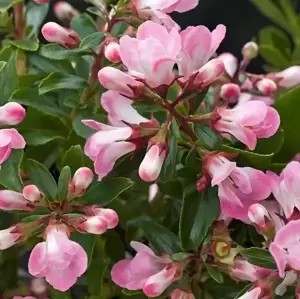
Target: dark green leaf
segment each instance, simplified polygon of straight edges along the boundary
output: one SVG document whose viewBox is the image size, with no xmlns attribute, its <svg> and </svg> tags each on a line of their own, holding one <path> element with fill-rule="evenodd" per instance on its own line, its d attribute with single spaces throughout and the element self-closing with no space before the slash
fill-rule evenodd
<svg viewBox="0 0 300 299">
<path fill-rule="evenodd" d="M 215 219 L 219 211 L 219 201 L 217 192 L 216 188 L 209 188 L 204 192 L 188 192 L 185 196 L 183 201 L 180 219 L 180 230 L 179 234 L 182 247 L 186 250 L 190 250 L 191 249 L 196 250 L 200 246 L 207 234 L 208 230 Z"/>
<path fill-rule="evenodd" d="M 46 114 L 48 114 L 56 117 L 67 116 L 68 114 L 60 107 L 55 103 L 55 99 L 51 97 L 44 95 L 39 95 L 38 93 L 38 89 L 36 88 L 21 88 L 23 89 L 19 89 L 14 92 L 9 100 L 12 101 L 20 103 L 20 104 L 30 106 Z"/>
<path fill-rule="evenodd" d="M 21 180 L 20 173 L 20 166 L 22 161 L 23 155 L 23 150 L 13 150 L 11 154 L 7 160 L 1 165 L 0 174 L 0 184 L 10 190 L 18 191 L 18 192 L 22 191 L 23 185 L 22 178 Z"/>
<path fill-rule="evenodd" d="M 71 234 L 71 240 L 72 240 L 78 243 L 82 246 L 84 250 L 87 254 L 88 258 L 88 266 L 89 266 L 92 260 L 93 253 L 97 236 L 96 235 L 88 234 L 82 234 L 76 231 Z"/>
<path fill-rule="evenodd" d="M 58 132 L 45 129 L 30 129 L 26 130 L 21 130 L 21 133 L 25 140 L 27 145 L 29 145 L 36 146 L 45 144 L 53 140 L 58 139 L 63 140 L 65 136 L 62 136 L 58 135 Z"/>
<path fill-rule="evenodd" d="M 71 170 L 69 166 L 65 166 L 61 171 L 58 182 L 58 186 L 57 199 L 60 201 L 67 199 L 68 191 L 68 186 L 71 179 Z"/>
<path fill-rule="evenodd" d="M 127 30 L 128 26 L 128 24 L 127 23 L 119 22 L 118 23 L 114 25 L 112 30 L 111 32 L 112 36 L 116 36 L 121 35 Z"/>
<path fill-rule="evenodd" d="M 22 2 L 22 0 L 1 0 L 0 5 L 0 13 L 4 13 L 15 4 L 18 3 Z"/>
<path fill-rule="evenodd" d="M 164 162 L 163 171 L 163 175 L 162 179 L 165 180 L 169 180 L 175 174 L 177 162 L 177 154 L 178 150 L 177 141 L 176 137 L 174 135 L 170 135 L 169 140 L 169 149 L 168 154 Z"/>
<path fill-rule="evenodd" d="M 27 7 L 26 16 L 26 20 L 27 26 L 31 26 L 34 31 L 38 31 L 44 20 L 47 15 L 49 8 L 49 4 L 43 4 L 43 5 L 35 3 L 36 2 L 32 1 L 28 3 Z"/>
<path fill-rule="evenodd" d="M 276 134 L 268 138 L 264 139 L 259 139 L 257 143 L 257 145 L 255 149 L 255 152 L 264 154 L 268 154 L 272 153 L 277 154 L 281 149 L 284 143 L 284 133 L 282 129 L 279 129 Z"/>
<path fill-rule="evenodd" d="M 176 139 L 179 139 L 181 136 L 180 130 L 177 122 L 174 118 L 171 123 L 171 131 L 173 135 L 174 135 Z"/>
<path fill-rule="evenodd" d="M 202 92 L 198 94 L 193 98 L 190 101 L 189 99 L 190 105 L 190 114 L 193 115 L 199 108 L 201 104 L 204 100 L 207 93 L 208 89 L 207 89 Z"/>
<path fill-rule="evenodd" d="M 198 174 L 201 168 L 200 160 L 198 159 L 197 152 L 195 148 L 194 148 L 190 150 L 186 157 L 185 162 L 186 167 L 188 167 L 190 171 L 196 174 Z"/>
<path fill-rule="evenodd" d="M 194 255 L 190 253 L 180 252 L 178 253 L 176 253 L 171 256 L 171 259 L 174 261 L 181 261 L 186 259 Z"/>
<path fill-rule="evenodd" d="M 83 13 L 78 15 L 73 18 L 70 26 L 71 28 L 72 29 L 78 33 L 81 39 L 83 39 L 89 35 L 91 34 L 99 31 L 93 19 L 87 14 Z"/>
<path fill-rule="evenodd" d="M 207 271 L 210 276 L 217 282 L 221 284 L 224 282 L 224 279 L 222 274 L 217 268 L 212 266 L 213 265 L 206 264 Z"/>
<path fill-rule="evenodd" d="M 54 60 L 62 60 L 67 59 L 78 56 L 84 54 L 83 50 L 78 48 L 72 49 L 66 49 L 59 45 L 52 43 L 42 46 L 39 52 L 40 55 L 46 58 L 48 58 Z"/>
<path fill-rule="evenodd" d="M 197 142 L 198 147 L 199 146 L 202 146 L 210 150 L 214 150 L 219 149 L 222 144 L 222 140 L 220 136 L 209 127 L 207 125 L 203 124 L 195 124 L 195 132 L 197 135 L 199 139 Z"/>
<path fill-rule="evenodd" d="M 84 166 L 83 156 L 83 152 L 81 146 L 79 145 L 73 145 L 75 146 L 71 146 L 65 153 L 62 159 L 61 165 L 62 167 L 66 166 L 70 166 L 73 175 L 79 168 Z"/>
<path fill-rule="evenodd" d="M 28 51 L 37 51 L 39 47 L 39 44 L 37 39 L 32 39 L 34 40 L 11 40 L 10 43 L 11 44 L 16 47 L 23 50 Z"/>
<path fill-rule="evenodd" d="M 103 181 L 95 183 L 88 188 L 87 192 L 83 195 L 82 199 L 89 204 L 97 204 L 103 206 L 107 205 L 113 201 L 122 193 L 128 189 L 133 186 L 134 182 L 127 178 L 112 178 L 104 179 Z"/>
<path fill-rule="evenodd" d="M 71 299 L 72 297 L 70 293 L 71 292 L 61 292 L 51 287 L 49 287 L 51 296 L 52 299 Z"/>
<path fill-rule="evenodd" d="M 51 91 L 54 91 L 62 89 L 69 89 L 67 90 L 73 89 L 77 90 L 78 89 L 84 88 L 87 84 L 86 80 L 80 77 L 71 75 L 68 75 L 60 73 L 52 73 L 47 77 L 43 80 L 41 82 L 39 85 L 39 94 L 44 94 Z"/>
<path fill-rule="evenodd" d="M 26 172 L 29 176 L 30 179 L 32 183 L 38 187 L 49 199 L 53 199 L 56 197 L 57 193 L 57 185 L 53 177 L 46 167 L 35 160 L 29 159 L 25 161 L 24 166 Z"/>
<path fill-rule="evenodd" d="M 101 43 L 105 38 L 105 34 L 102 32 L 94 32 L 83 39 L 79 46 L 79 48 L 83 50 L 87 50 L 96 46 L 99 46 Z"/>
<path fill-rule="evenodd" d="M 251 264 L 270 269 L 277 269 L 277 267 L 275 262 L 270 252 L 267 250 L 261 248 L 251 247 L 253 248 L 248 248 L 241 251 L 240 254 Z"/>
<path fill-rule="evenodd" d="M 183 197 L 183 189 L 182 185 L 179 180 L 175 179 L 164 182 L 159 182 L 159 189 L 161 192 L 174 198 L 182 199 Z"/>
</svg>

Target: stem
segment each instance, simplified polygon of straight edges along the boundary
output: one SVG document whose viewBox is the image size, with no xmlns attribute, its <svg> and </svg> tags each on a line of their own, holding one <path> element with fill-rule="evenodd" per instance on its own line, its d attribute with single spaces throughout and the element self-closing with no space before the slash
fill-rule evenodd
<svg viewBox="0 0 300 299">
<path fill-rule="evenodd" d="M 15 31 L 16 39 L 19 40 L 24 40 L 25 38 L 24 28 L 23 9 L 23 3 L 21 2 L 16 4 L 15 4 L 13 8 L 14 10 L 15 27 Z"/>
</svg>

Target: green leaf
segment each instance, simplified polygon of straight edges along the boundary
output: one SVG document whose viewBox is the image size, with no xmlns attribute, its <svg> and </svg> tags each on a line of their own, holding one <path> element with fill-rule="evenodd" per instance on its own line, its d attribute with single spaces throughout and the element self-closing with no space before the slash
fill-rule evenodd
<svg viewBox="0 0 300 299">
<path fill-rule="evenodd" d="M 53 43 L 48 43 L 50 44 L 43 45 L 38 53 L 42 56 L 53 60 L 61 60 L 68 59 L 70 58 L 79 56 L 84 54 L 83 50 L 78 48 L 72 49 L 66 49 L 63 47 Z M 88 53 L 89 52 L 85 53 L 88 54 Z"/>
<path fill-rule="evenodd" d="M 66 166 L 70 166 L 73 175 L 79 168 L 84 166 L 83 153 L 82 149 L 80 145 L 73 145 L 75 146 L 71 146 L 65 153 L 62 159 L 61 165 L 62 167 Z"/>
<path fill-rule="evenodd" d="M 138 222 L 139 225 L 143 230 L 148 240 L 158 253 L 164 253 L 173 254 L 181 251 L 178 238 L 175 234 L 166 228 L 152 221 L 142 221 Z"/>
<path fill-rule="evenodd" d="M 43 22 L 47 15 L 49 8 L 49 4 L 47 3 L 42 5 L 38 4 L 33 1 L 32 1 L 28 3 L 26 13 L 26 20 L 27 26 L 33 27 L 32 28 L 32 30 L 36 32 L 38 31 Z"/>
<path fill-rule="evenodd" d="M 37 39 L 35 40 L 11 40 L 9 43 L 18 48 L 27 51 L 37 51 L 39 47 L 39 43 Z"/>
<path fill-rule="evenodd" d="M 209 188 L 204 192 L 198 192 L 196 191 L 187 193 L 185 196 L 183 201 L 180 219 L 180 228 L 179 235 L 182 247 L 186 250 L 196 250 L 200 246 L 207 234 L 208 230 L 215 219 L 220 209 L 219 205 L 219 201 L 216 188 Z"/>
<path fill-rule="evenodd" d="M 176 253 L 171 256 L 171 259 L 174 261 L 182 261 L 194 255 L 190 253 L 180 252 L 178 253 Z"/>
<path fill-rule="evenodd" d="M 284 55 L 276 48 L 270 45 L 260 45 L 259 48 L 259 53 L 264 59 L 267 63 L 280 69 L 283 69 L 289 66 L 291 64 L 290 63 Z"/>
<path fill-rule="evenodd" d="M 168 180 L 172 178 L 176 171 L 177 159 L 177 155 L 178 151 L 177 140 L 176 138 L 172 133 L 169 138 L 169 151 L 167 156 L 164 162 L 162 174 L 163 174 L 162 177 L 163 180 Z"/>
<path fill-rule="evenodd" d="M 103 280 L 109 264 L 110 260 L 107 258 L 93 258 L 91 263 L 87 271 L 87 276 L 88 290 L 91 295 L 101 295 L 102 288 L 103 284 Z"/>
<path fill-rule="evenodd" d="M 62 89 L 69 89 L 67 90 L 73 89 L 75 90 L 83 88 L 87 85 L 87 81 L 82 78 L 77 76 L 63 74 L 61 73 L 52 73 L 47 77 L 43 80 L 41 82 L 39 85 L 39 94 L 43 94 L 47 93 L 51 91 L 54 91 Z"/>
<path fill-rule="evenodd" d="M 61 171 L 58 182 L 58 186 L 57 199 L 60 201 L 62 201 L 66 199 L 68 194 L 68 186 L 71 179 L 71 170 L 69 166 L 65 166 Z"/>
<path fill-rule="evenodd" d="M 280 115 L 281 122 L 281 126 L 284 131 L 284 147 L 289 149 L 292 154 L 300 153 L 300 140 L 298 137 L 298 133 L 300 129 L 300 119 L 298 116 L 298 112 L 300 109 L 300 104 L 299 100 L 300 96 L 300 87 L 298 87 L 285 93 L 281 95 L 275 106 Z"/>
<path fill-rule="evenodd" d="M 268 169 L 269 165 L 271 164 L 274 153 L 268 154 L 259 154 L 254 152 L 250 152 L 248 151 L 235 148 L 223 145 L 222 147 L 222 151 L 232 153 L 239 154 L 239 158 L 243 158 L 252 166 L 256 168 L 263 169 Z"/>
<path fill-rule="evenodd" d="M 70 293 L 71 292 L 61 292 L 57 290 L 52 287 L 49 287 L 50 293 L 52 295 L 50 295 L 52 299 L 71 299 L 72 297 Z"/>
<path fill-rule="evenodd" d="M 0 174 L 0 184 L 7 188 L 7 189 L 20 192 L 23 188 L 23 184 L 22 180 L 20 176 L 20 166 L 22 161 L 23 155 L 23 150 L 18 150 L 14 149 L 8 159 L 1 165 Z"/>
<path fill-rule="evenodd" d="M 0 61 L 0 73 L 2 71 L 5 66 L 7 62 L 3 61 Z"/>
<path fill-rule="evenodd" d="M 83 13 L 78 15 L 73 18 L 70 26 L 71 28 L 72 29 L 78 33 L 81 39 L 83 39 L 89 35 L 93 33 L 98 32 L 98 29 L 95 22 L 94 21 L 88 14 Z"/>
<path fill-rule="evenodd" d="M 34 160 L 30 159 L 29 158 L 26 162 L 25 160 L 24 167 L 26 172 L 29 176 L 31 182 L 35 185 L 46 195 L 48 199 L 53 199 L 56 197 L 57 193 L 57 185 L 53 177 L 49 171 L 45 166 Z"/>
<path fill-rule="evenodd" d="M 206 264 L 207 271 L 210 276 L 217 282 L 220 284 L 222 284 L 224 281 L 223 275 L 222 274 L 217 268 L 212 266 L 213 265 Z"/>
<path fill-rule="evenodd" d="M 284 143 L 284 131 L 281 129 L 279 129 L 276 133 L 276 134 L 268 138 L 258 140 L 257 145 L 255 149 L 255 152 L 263 154 L 270 154 L 270 151 L 272 151 L 272 153 L 277 154 L 281 149 Z"/>
<path fill-rule="evenodd" d="M 10 101 L 17 102 L 23 105 L 26 105 L 34 108 L 46 114 L 48 114 L 56 117 L 67 116 L 68 114 L 60 107 L 55 103 L 55 99 L 51 97 L 44 95 L 40 95 L 38 94 L 38 90 L 37 88 L 33 88 L 27 87 L 29 88 L 24 88 L 16 90 L 11 96 L 9 100 Z"/>
<path fill-rule="evenodd" d="M 27 145 L 29 145 L 36 146 L 45 144 L 53 140 L 58 139 L 63 140 L 65 136 L 60 136 L 58 132 L 45 129 L 29 129 L 27 130 L 20 130 L 21 133 L 25 140 Z"/>
<path fill-rule="evenodd" d="M 71 234 L 71 240 L 76 242 L 80 244 L 83 248 L 86 253 L 87 253 L 88 259 L 88 266 L 89 266 L 92 260 L 93 253 L 97 236 L 96 235 L 88 234 L 82 234 L 76 231 Z"/>
<path fill-rule="evenodd" d="M 103 181 L 95 183 L 90 186 L 87 191 L 83 196 L 82 199 L 89 204 L 97 204 L 103 206 L 107 205 L 116 199 L 119 195 L 133 186 L 134 182 L 128 178 L 124 178 L 120 177 L 121 178 L 112 178 L 104 179 Z"/>
<path fill-rule="evenodd" d="M 4 13 L 10 8 L 17 3 L 19 3 L 23 1 L 21 0 L 1 0 L 0 3 L 0 13 Z"/>
<path fill-rule="evenodd" d="M 191 172 L 196 174 L 197 176 L 199 173 L 199 171 L 201 167 L 201 163 L 199 159 L 198 160 L 197 152 L 195 148 L 194 148 L 190 150 L 186 157 L 185 162 L 186 167 L 190 170 L 191 170 Z"/>
<path fill-rule="evenodd" d="M 123 22 L 120 22 L 116 23 L 113 27 L 113 28 L 111 32 L 112 36 L 116 36 L 124 34 L 128 27 L 128 24 Z"/>
<path fill-rule="evenodd" d="M 241 251 L 240 254 L 251 264 L 270 269 L 277 269 L 277 267 L 275 262 L 270 252 L 267 250 L 261 248 L 251 247 L 253 248 L 248 248 Z"/>
<path fill-rule="evenodd" d="M 190 115 L 193 115 L 199 108 L 201 104 L 205 99 L 205 97 L 208 91 L 208 89 L 205 90 L 198 94 L 193 98 L 189 100 L 190 104 Z"/>
<path fill-rule="evenodd" d="M 195 124 L 195 132 L 199 139 L 199 141 L 197 141 L 197 145 L 202 146 L 210 150 L 214 150 L 219 149 L 222 144 L 222 140 L 220 136 L 211 129 L 211 128 L 204 124 Z"/>
<path fill-rule="evenodd" d="M 79 46 L 79 48 L 83 50 L 87 50 L 96 46 L 99 46 L 101 43 L 105 38 L 105 34 L 102 32 L 94 32 L 83 39 Z"/>
</svg>

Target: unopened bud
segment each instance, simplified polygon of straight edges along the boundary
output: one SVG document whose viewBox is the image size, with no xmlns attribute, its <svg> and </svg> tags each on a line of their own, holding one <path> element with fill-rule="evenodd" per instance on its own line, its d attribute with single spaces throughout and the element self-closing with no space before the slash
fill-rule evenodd
<svg viewBox="0 0 300 299">
<path fill-rule="evenodd" d="M 80 43 L 80 39 L 78 34 L 74 31 L 68 28 L 65 28 L 54 22 L 48 22 L 43 26 L 41 31 L 43 36 L 47 41 L 60 44 L 63 46 L 67 48 L 75 48 Z"/>
<path fill-rule="evenodd" d="M 10 102 L 4 105 L 5 106 L 0 107 L 0 125 L 16 125 L 23 121 L 24 117 L 25 119 L 26 110 L 19 104 L 14 102 Z"/>
<path fill-rule="evenodd" d="M 73 17 L 79 14 L 78 10 L 76 9 L 71 5 L 67 2 L 63 1 L 58 1 L 54 6 L 54 12 L 56 16 L 59 20 L 63 21 L 68 20 L 66 21 L 71 21 Z"/>
<path fill-rule="evenodd" d="M 108 229 L 112 229 L 116 227 L 117 226 L 119 222 L 119 218 L 117 214 L 114 210 L 106 208 L 102 208 L 98 206 L 93 206 L 92 208 L 92 212 L 95 216 L 99 216 L 104 218 L 106 220 Z"/>
<path fill-rule="evenodd" d="M 237 102 L 239 98 L 241 93 L 240 88 L 237 84 L 229 83 L 227 84 L 222 85 L 220 93 L 221 98 L 222 98 L 228 102 L 231 103 L 235 103 Z"/>
<path fill-rule="evenodd" d="M 265 78 L 263 79 L 258 81 L 256 84 L 257 89 L 262 93 L 267 96 L 272 96 L 277 90 L 277 86 L 276 84 L 273 80 Z"/>
<path fill-rule="evenodd" d="M 247 61 L 254 59 L 258 54 L 258 45 L 254 42 L 249 42 L 245 44 L 242 50 L 242 54 L 245 60 L 249 60 Z"/>
<path fill-rule="evenodd" d="M 31 211 L 34 209 L 34 205 L 30 202 L 20 193 L 8 190 L 0 190 L 0 209 L 5 210 L 16 210 Z"/>
<path fill-rule="evenodd" d="M 80 167 L 75 173 L 73 178 L 69 184 L 69 194 L 73 197 L 81 196 L 89 186 L 92 182 L 94 177 L 92 170 L 86 167 Z"/>
<path fill-rule="evenodd" d="M 262 230 L 266 229 L 271 218 L 270 214 L 268 212 L 265 207 L 260 204 L 256 203 L 256 204 L 251 205 L 248 210 L 248 216 L 251 222 L 260 229 Z"/>
<path fill-rule="evenodd" d="M 219 59 L 212 59 L 203 66 L 200 69 L 196 77 L 194 82 L 197 84 L 201 84 L 203 86 L 207 86 L 211 84 L 215 81 L 224 73 L 225 67 L 223 61 Z"/>
<path fill-rule="evenodd" d="M 208 176 L 204 175 L 201 178 L 196 181 L 196 188 L 198 192 L 202 192 L 208 187 L 209 183 L 210 180 Z"/>
<path fill-rule="evenodd" d="M 108 60 L 113 63 L 117 63 L 121 61 L 120 52 L 120 46 L 117 42 L 113 41 L 112 41 L 105 45 L 104 50 L 104 54 L 107 60 Z"/>
<path fill-rule="evenodd" d="M 16 225 L 7 229 L 1 230 L 0 233 L 0 250 L 4 250 L 16 244 L 20 239 L 22 235 L 17 225 Z"/>
<path fill-rule="evenodd" d="M 23 196 L 29 201 L 33 203 L 37 203 L 40 202 L 43 197 L 42 193 L 40 191 L 37 186 L 33 185 L 28 185 L 23 188 Z"/>
<path fill-rule="evenodd" d="M 104 217 L 100 216 L 91 216 L 89 217 L 85 217 L 83 221 L 77 226 L 77 229 L 78 231 L 92 234 L 102 234 L 108 229 L 107 224 L 107 222 Z"/>
</svg>

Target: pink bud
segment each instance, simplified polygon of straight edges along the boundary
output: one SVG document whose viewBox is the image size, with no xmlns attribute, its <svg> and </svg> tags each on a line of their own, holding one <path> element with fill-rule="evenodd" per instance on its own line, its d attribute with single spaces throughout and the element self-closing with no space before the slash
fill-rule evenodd
<svg viewBox="0 0 300 299">
<path fill-rule="evenodd" d="M 245 60 L 251 60 L 255 58 L 258 54 L 258 45 L 254 42 L 249 42 L 245 44 L 242 50 L 242 53 Z"/>
<path fill-rule="evenodd" d="M 34 209 L 34 205 L 27 200 L 26 199 L 22 194 L 14 191 L 6 190 L 0 190 L 0 209 L 5 210 L 16 210 L 31 211 Z"/>
<path fill-rule="evenodd" d="M 220 93 L 221 98 L 222 98 L 230 103 L 235 103 L 237 102 L 239 97 L 240 97 L 240 92 L 241 94 L 240 88 L 237 84 L 230 83 L 222 85 Z"/>
<path fill-rule="evenodd" d="M 94 177 L 93 171 L 86 167 L 80 167 L 75 173 L 70 183 L 69 190 L 70 195 L 74 196 L 74 197 L 82 195 L 92 182 Z"/>
<path fill-rule="evenodd" d="M 0 233 L 0 250 L 4 250 L 12 246 L 18 242 L 20 240 L 21 234 L 19 230 L 17 225 L 16 225 L 7 229 L 1 230 Z"/>
<path fill-rule="evenodd" d="M 67 2 L 63 1 L 58 1 L 54 6 L 54 13 L 58 19 L 62 21 L 66 20 L 71 21 L 73 17 L 77 15 L 79 12 L 71 5 Z"/>
<path fill-rule="evenodd" d="M 119 222 L 119 218 L 117 214 L 114 210 L 110 209 L 103 208 L 95 206 L 93 207 L 92 208 L 92 212 L 95 216 L 99 216 L 104 218 L 106 220 L 107 224 L 107 229 L 111 229 L 115 228 L 118 224 Z"/>
<path fill-rule="evenodd" d="M 256 84 L 257 89 L 262 93 L 267 96 L 271 96 L 272 95 L 276 92 L 277 88 L 277 87 L 276 83 L 273 80 L 265 78 L 263 79 L 258 81 Z"/>
<path fill-rule="evenodd" d="M 268 212 L 265 207 L 260 204 L 256 203 L 256 204 L 251 205 L 248 210 L 248 216 L 251 222 L 257 226 L 258 228 L 262 229 L 266 228 L 267 224 L 267 220 L 272 218 Z"/>
<path fill-rule="evenodd" d="M 76 47 L 79 43 L 80 42 L 79 35 L 74 31 L 70 29 L 65 28 L 54 22 L 48 22 L 43 26 L 41 31 L 44 37 L 47 41 L 57 43 L 62 45 L 68 48 L 72 48 Z"/>
<path fill-rule="evenodd" d="M 33 0 L 35 3 L 40 4 L 46 4 L 50 2 L 50 0 Z"/>
<path fill-rule="evenodd" d="M 37 186 L 33 185 L 28 185 L 23 188 L 23 196 L 29 201 L 33 203 L 35 203 L 40 202 L 43 197 L 42 193 L 40 191 Z"/>
<path fill-rule="evenodd" d="M 150 147 L 150 148 L 146 154 L 139 168 L 139 175 L 141 179 L 147 182 L 151 182 L 157 179 L 161 171 L 162 166 L 165 158 L 166 156 L 166 151 L 165 149 L 161 149 L 159 145 L 155 144 Z"/>
<path fill-rule="evenodd" d="M 77 228 L 79 231 L 88 233 L 93 234 L 103 234 L 107 229 L 107 222 L 105 218 L 101 216 L 92 216 L 90 217 L 85 217 L 85 218 L 77 227 Z"/>
<path fill-rule="evenodd" d="M 104 52 L 104 54 L 107 59 L 108 60 L 113 63 L 117 63 L 121 61 L 120 52 L 120 46 L 117 42 L 113 41 L 112 41 L 105 45 Z"/>
<path fill-rule="evenodd" d="M 181 290 L 181 289 L 178 288 L 174 290 L 170 293 L 170 298 L 173 299 L 195 299 L 195 295 L 194 297 L 193 293 Z"/>
<path fill-rule="evenodd" d="M 219 59 L 212 59 L 203 66 L 200 69 L 195 79 L 195 84 L 200 84 L 200 82 L 203 86 L 207 86 L 211 84 L 216 80 L 224 73 L 225 67 L 223 61 Z"/>
<path fill-rule="evenodd" d="M 0 107 L 0 125 L 16 125 L 20 123 L 24 118 L 26 113 L 26 110 L 19 104 L 14 102 L 10 102 L 4 105 L 5 106 Z"/>
</svg>

